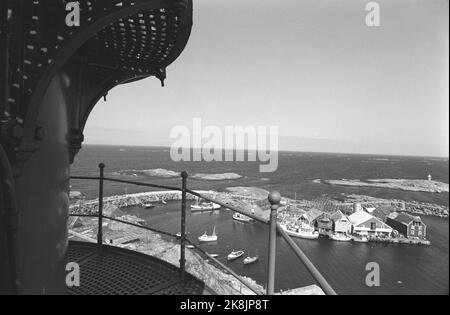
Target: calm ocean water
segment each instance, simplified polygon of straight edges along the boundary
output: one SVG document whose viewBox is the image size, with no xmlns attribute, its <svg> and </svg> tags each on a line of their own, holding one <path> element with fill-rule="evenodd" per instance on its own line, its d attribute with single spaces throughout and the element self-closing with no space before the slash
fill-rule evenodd
<svg viewBox="0 0 450 315">
<path fill-rule="evenodd" d="M 217 173 L 234 172 L 242 175 L 243 179 L 214 182 L 190 179 L 188 183 L 190 188 L 223 190 L 231 186 L 255 186 L 271 190 L 278 190 L 285 196 L 311 199 L 323 196 L 339 197 L 341 193 L 368 195 L 376 197 L 430 202 L 449 206 L 449 193 L 442 194 L 407 192 L 385 189 L 340 187 L 312 183 L 313 179 L 345 178 L 350 179 L 381 178 L 424 178 L 431 173 L 434 179 L 448 183 L 449 177 L 449 159 L 410 157 L 281 152 L 279 159 L 279 169 L 274 173 L 258 173 L 258 164 L 245 162 L 188 162 L 176 163 L 171 161 L 168 149 L 139 147 L 84 146 L 72 168 L 72 175 L 98 175 L 98 162 L 106 163 L 106 175 L 110 177 L 113 172 L 130 169 L 139 170 L 162 168 L 175 171 L 187 170 L 190 174 L 199 173 Z M 295 240 L 339 294 L 449 294 L 449 225 L 447 219 L 423 217 L 429 227 L 428 236 L 433 245 L 429 247 L 391 244 L 360 244 L 332 242 L 327 240 L 312 241 Z M 244 224 L 232 221 L 230 211 L 219 211 L 214 213 L 192 214 L 188 215 L 188 229 L 192 240 L 207 230 L 210 234 L 215 225 L 219 236 L 218 243 L 202 245 L 209 253 L 218 253 L 223 260 L 231 250 L 241 249 L 261 256 L 260 261 L 256 265 L 245 266 L 239 261 L 231 262 L 229 266 L 240 274 L 247 275 L 264 285 L 266 277 L 267 228 L 256 223 Z M 315 283 L 282 239 L 278 239 L 278 247 L 276 288 L 282 290 Z M 145 218 L 150 226 L 175 233 L 179 231 L 180 219 L 178 202 L 171 202 L 168 206 L 147 210 L 132 207 L 129 212 Z M 365 285 L 365 267 L 368 262 L 379 262 L 381 270 L 381 287 L 371 289 Z M 73 181 L 71 185 L 91 198 L 97 196 L 98 183 L 87 181 Z M 106 195 L 140 192 L 145 190 L 138 187 L 107 183 L 105 189 Z M 181 181 L 177 178 L 151 178 L 141 177 L 136 180 L 179 186 Z"/>
</svg>

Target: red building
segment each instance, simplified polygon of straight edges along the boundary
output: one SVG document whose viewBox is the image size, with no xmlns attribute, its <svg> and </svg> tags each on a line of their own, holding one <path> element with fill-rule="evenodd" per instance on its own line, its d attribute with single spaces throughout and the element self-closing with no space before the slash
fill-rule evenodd
<svg viewBox="0 0 450 315">
<path fill-rule="evenodd" d="M 426 224 L 422 221 L 420 217 L 417 216 L 415 217 L 406 213 L 401 213 L 395 212 L 386 217 L 386 223 L 396 230 L 401 234 L 409 238 L 416 238 L 425 239 L 426 237 L 427 228 Z"/>
</svg>

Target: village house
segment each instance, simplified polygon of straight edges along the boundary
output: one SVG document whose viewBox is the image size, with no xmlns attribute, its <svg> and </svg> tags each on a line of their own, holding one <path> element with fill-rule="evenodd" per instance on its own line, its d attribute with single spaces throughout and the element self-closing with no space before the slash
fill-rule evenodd
<svg viewBox="0 0 450 315">
<path fill-rule="evenodd" d="M 374 209 L 371 213 L 374 217 L 376 217 L 381 220 L 381 221 L 386 222 L 386 217 L 397 210 L 394 207 L 385 205 L 383 205 Z"/>
<path fill-rule="evenodd" d="M 352 224 L 352 233 L 357 235 L 366 236 L 389 236 L 393 231 L 393 229 L 385 223 L 379 219 L 371 215 L 365 211 L 361 210 L 354 213 L 348 217 L 349 220 Z"/>
<path fill-rule="evenodd" d="M 420 217 L 410 215 L 406 213 L 392 212 L 387 218 L 387 223 L 401 234 L 408 238 L 416 238 L 425 239 L 426 237 L 427 228 L 426 224 L 422 221 Z"/>
<path fill-rule="evenodd" d="M 333 229 L 333 222 L 330 217 L 330 214 L 326 212 L 323 212 L 316 220 L 316 225 L 317 229 L 320 234 L 328 235 Z"/>
<path fill-rule="evenodd" d="M 303 214 L 302 215 L 299 219 L 299 221 L 300 223 L 309 225 L 313 227 L 317 227 L 317 220 L 323 213 L 323 212 L 315 208 L 312 208 L 312 209 Z"/>
<path fill-rule="evenodd" d="M 335 233 L 350 234 L 351 234 L 352 230 L 352 225 L 347 216 L 343 214 L 340 210 L 331 215 L 330 219 L 332 220 L 333 224 L 333 229 Z"/>
</svg>

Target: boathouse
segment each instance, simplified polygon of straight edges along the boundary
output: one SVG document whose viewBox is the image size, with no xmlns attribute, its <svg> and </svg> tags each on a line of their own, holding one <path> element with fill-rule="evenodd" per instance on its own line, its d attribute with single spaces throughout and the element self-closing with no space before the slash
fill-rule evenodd
<svg viewBox="0 0 450 315">
<path fill-rule="evenodd" d="M 388 236 L 392 233 L 393 229 L 385 223 L 379 219 L 375 217 L 364 211 L 358 211 L 347 217 L 352 224 L 352 233 L 358 235 L 381 236 Z"/>
<path fill-rule="evenodd" d="M 320 234 L 328 234 L 333 231 L 333 222 L 330 217 L 332 215 L 328 214 L 330 213 L 324 212 L 316 219 L 316 227 Z"/>
<path fill-rule="evenodd" d="M 352 224 L 349 220 L 348 217 L 339 210 L 337 212 L 333 213 L 330 217 L 333 223 L 333 228 L 334 232 L 338 233 L 349 234 L 352 232 Z"/>
<path fill-rule="evenodd" d="M 422 221 L 420 217 L 410 215 L 406 213 L 402 213 L 394 212 L 389 215 L 386 220 L 386 223 L 390 225 L 391 227 L 395 229 L 401 234 L 409 238 L 416 238 L 425 239 L 426 237 L 427 228 L 426 224 Z"/>
<path fill-rule="evenodd" d="M 318 226 L 317 225 L 317 220 L 323 213 L 323 212 L 315 208 L 312 208 L 312 209 L 303 214 L 302 215 L 299 219 L 299 220 L 301 223 L 310 225 L 314 227 Z"/>
</svg>

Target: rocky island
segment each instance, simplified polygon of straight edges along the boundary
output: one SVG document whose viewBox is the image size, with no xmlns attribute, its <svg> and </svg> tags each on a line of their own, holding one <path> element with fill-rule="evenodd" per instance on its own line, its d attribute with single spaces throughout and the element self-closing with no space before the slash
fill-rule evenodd
<svg viewBox="0 0 450 315">
<path fill-rule="evenodd" d="M 111 175 L 118 176 L 148 177 L 171 178 L 176 178 L 181 176 L 181 172 L 159 168 L 158 169 L 138 170 L 123 170 L 115 172 Z M 188 176 L 191 178 L 210 181 L 233 180 L 242 178 L 242 176 L 238 174 L 234 173 L 221 173 L 215 174 L 198 173 Z"/>
<path fill-rule="evenodd" d="M 370 187 L 383 188 L 396 189 L 408 191 L 425 192 L 431 192 L 436 193 L 449 192 L 449 185 L 450 184 L 432 180 L 412 179 L 368 179 L 364 180 L 356 179 L 339 179 L 317 180 L 317 179 L 313 182 L 318 183 L 323 183 L 333 185 L 339 185 L 361 187 Z"/>
</svg>

